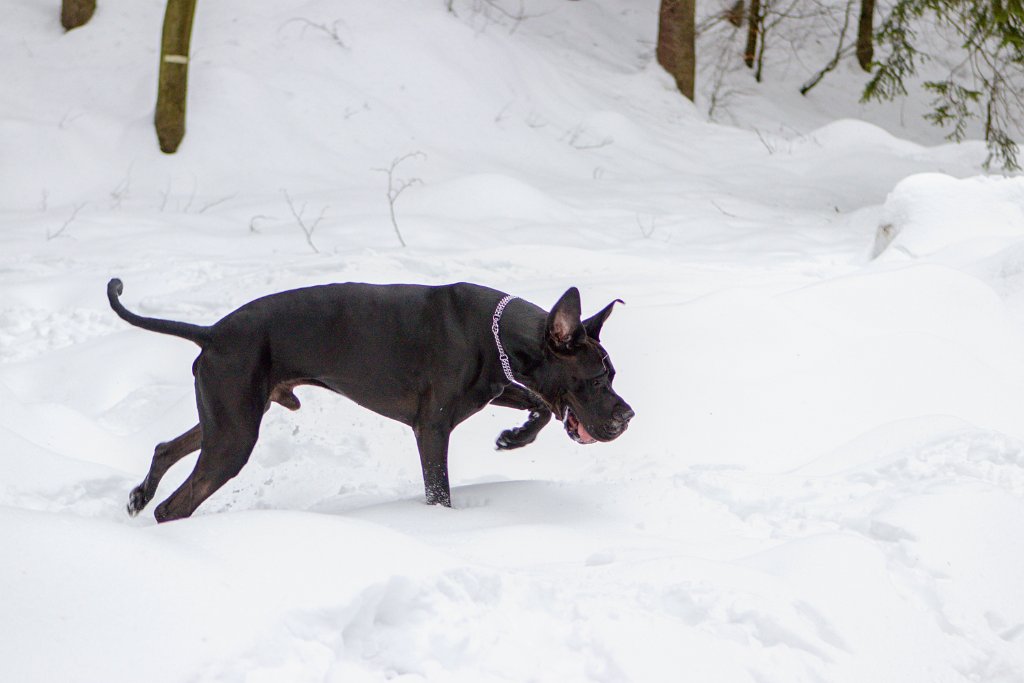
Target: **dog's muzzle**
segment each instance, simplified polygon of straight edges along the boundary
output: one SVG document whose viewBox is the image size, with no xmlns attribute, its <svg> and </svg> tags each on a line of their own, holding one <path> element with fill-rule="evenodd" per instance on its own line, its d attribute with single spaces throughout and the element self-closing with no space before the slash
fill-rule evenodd
<svg viewBox="0 0 1024 683">
<path fill-rule="evenodd" d="M 573 410 L 568 406 L 564 407 L 563 424 L 568 435 L 576 442 L 582 444 L 591 444 L 598 441 L 607 442 L 615 439 L 625 431 L 630 420 L 635 416 L 635 412 L 627 405 L 623 404 L 614 409 L 611 418 L 598 425 L 594 425 L 589 431 Z"/>
</svg>

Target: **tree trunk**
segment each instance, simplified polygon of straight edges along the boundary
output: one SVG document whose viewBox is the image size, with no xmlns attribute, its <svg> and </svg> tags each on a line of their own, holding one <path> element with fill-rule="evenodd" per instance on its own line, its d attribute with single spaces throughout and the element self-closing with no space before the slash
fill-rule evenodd
<svg viewBox="0 0 1024 683">
<path fill-rule="evenodd" d="M 696 0 L 661 0 L 659 15 L 659 28 L 656 54 L 658 62 L 675 80 L 678 88 L 683 95 L 692 101 L 695 95 L 695 69 L 696 65 L 695 46 L 695 14 Z"/>
<path fill-rule="evenodd" d="M 766 45 L 766 33 L 763 25 L 760 32 L 760 43 L 758 47 L 755 70 L 755 79 L 759 84 L 762 80 L 764 61 L 764 56 Z"/>
<path fill-rule="evenodd" d="M 873 19 L 875 0 L 862 0 L 858 29 L 856 53 L 859 64 L 864 71 L 870 72 L 873 58 Z"/>
<path fill-rule="evenodd" d="M 760 12 L 760 0 L 751 0 L 750 8 L 748 18 L 748 31 L 747 42 L 744 54 L 744 62 L 748 68 L 753 68 L 757 51 L 758 39 L 761 19 Z"/>
<path fill-rule="evenodd" d="M 160 147 L 163 152 L 170 154 L 176 151 L 185 133 L 185 122 L 189 45 L 196 0 L 167 0 L 163 29 L 159 75 L 158 97 L 156 106 L 155 125 Z"/>
<path fill-rule="evenodd" d="M 68 31 L 81 26 L 88 22 L 95 12 L 96 6 L 96 0 L 62 0 L 61 15 L 61 22 L 64 29 Z"/>
</svg>

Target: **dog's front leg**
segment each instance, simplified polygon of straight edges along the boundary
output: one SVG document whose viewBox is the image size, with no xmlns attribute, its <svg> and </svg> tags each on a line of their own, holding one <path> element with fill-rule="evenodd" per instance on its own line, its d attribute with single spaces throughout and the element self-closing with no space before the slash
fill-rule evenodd
<svg viewBox="0 0 1024 683">
<path fill-rule="evenodd" d="M 494 405 L 530 411 L 528 417 L 522 426 L 508 429 L 503 431 L 496 440 L 496 447 L 500 450 L 508 450 L 523 447 L 533 442 L 543 427 L 547 425 L 553 415 L 541 398 L 523 388 L 516 385 L 511 384 L 506 386 L 502 394 L 490 402 Z"/>
<path fill-rule="evenodd" d="M 546 408 L 532 409 L 523 425 L 502 431 L 495 442 L 496 448 L 500 450 L 510 450 L 523 447 L 533 442 L 539 433 L 550 420 L 552 415 Z"/>
<path fill-rule="evenodd" d="M 434 505 L 438 504 L 451 508 L 451 499 L 447 460 L 450 429 L 447 425 L 416 425 L 414 429 L 419 450 L 427 504 Z"/>
</svg>

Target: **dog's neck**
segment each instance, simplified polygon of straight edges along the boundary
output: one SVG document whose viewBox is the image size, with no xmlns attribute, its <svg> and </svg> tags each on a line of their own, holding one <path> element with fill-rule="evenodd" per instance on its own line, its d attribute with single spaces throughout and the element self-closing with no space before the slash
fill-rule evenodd
<svg viewBox="0 0 1024 683">
<path fill-rule="evenodd" d="M 510 359 L 507 354 L 501 339 L 500 330 L 501 319 L 508 304 L 519 297 L 512 295 L 507 295 L 498 302 L 492 317 L 492 325 L 491 329 L 497 351 L 500 364 L 505 378 L 511 383 L 522 386 L 526 386 L 516 379 L 511 368 Z"/>
<path fill-rule="evenodd" d="M 527 301 L 512 296 L 503 298 L 498 304 L 492 317 L 493 353 L 505 380 L 523 387 L 533 393 L 537 392 L 531 385 L 531 370 L 542 361 L 542 344 L 546 314 L 543 310 Z M 507 367 L 502 360 L 503 354 L 507 361 Z"/>
</svg>

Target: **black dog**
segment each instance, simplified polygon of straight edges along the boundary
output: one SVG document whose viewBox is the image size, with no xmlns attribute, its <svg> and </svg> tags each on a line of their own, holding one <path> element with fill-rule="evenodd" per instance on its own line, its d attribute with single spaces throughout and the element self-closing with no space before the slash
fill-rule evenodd
<svg viewBox="0 0 1024 683">
<path fill-rule="evenodd" d="M 273 401 L 295 411 L 301 406 L 292 389 L 304 384 L 333 390 L 378 413 L 413 427 L 419 449 L 427 503 L 451 505 L 447 458 L 449 436 L 454 427 L 489 403 L 530 411 L 525 425 L 502 432 L 497 441 L 498 448 L 511 449 L 530 444 L 555 413 L 563 420 L 566 431 L 577 442 L 609 441 L 621 435 L 635 412 L 611 389 L 615 371 L 599 340 L 601 328 L 616 302 L 582 322 L 578 289 L 570 287 L 548 314 L 533 304 L 486 287 L 463 283 L 442 286 L 337 284 L 290 290 L 251 301 L 209 327 L 138 316 L 121 305 L 122 281 L 113 278 L 106 287 L 110 305 L 121 318 L 138 327 L 191 340 L 203 349 L 193 365 L 199 424 L 173 440 L 157 445 L 147 477 L 131 494 L 127 510 L 134 516 L 150 502 L 164 473 L 179 459 L 202 448 L 194 470 L 176 492 L 157 507 L 155 517 L 161 522 L 190 516 L 205 499 L 242 470 L 254 447 L 263 415 Z"/>
</svg>

